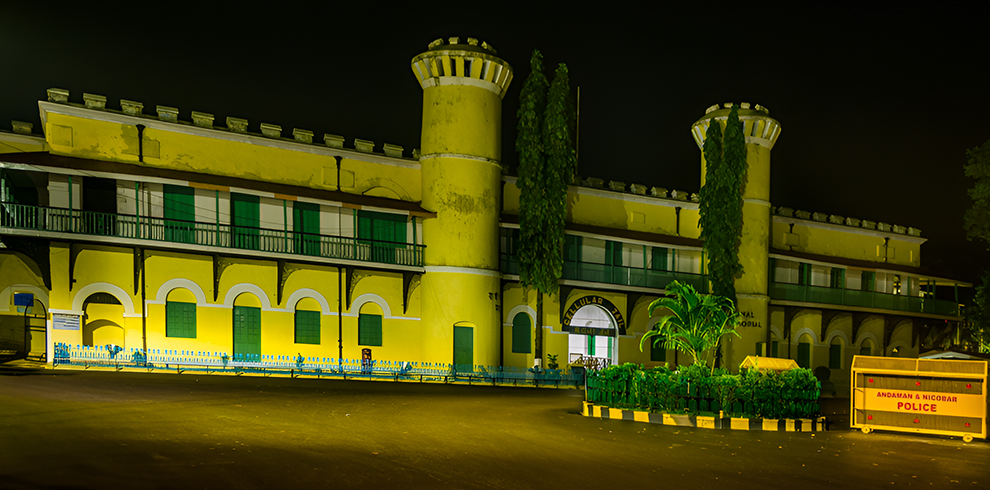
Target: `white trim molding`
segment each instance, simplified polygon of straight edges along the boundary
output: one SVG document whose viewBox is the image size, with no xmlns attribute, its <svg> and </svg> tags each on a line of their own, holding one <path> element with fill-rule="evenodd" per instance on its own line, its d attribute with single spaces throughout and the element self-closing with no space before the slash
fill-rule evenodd
<svg viewBox="0 0 990 490">
<path fill-rule="evenodd" d="M 445 266 L 424 266 L 424 270 L 428 273 L 440 273 L 463 274 L 467 274 L 480 275 L 500 278 L 502 276 L 501 271 L 476 268 Z"/>
<path fill-rule="evenodd" d="M 315 290 L 308 288 L 302 288 L 293 292 L 288 298 L 285 303 L 286 311 L 295 311 L 295 305 L 302 299 L 307 298 L 311 298 L 317 301 L 322 306 L 322 315 L 332 315 L 336 316 L 336 312 L 331 312 L 328 302 L 324 296 Z"/>
<path fill-rule="evenodd" d="M 44 304 L 46 311 L 50 306 L 48 292 L 45 290 L 33 285 L 21 284 L 14 284 L 0 291 L 0 312 L 8 312 L 11 304 L 11 295 L 15 292 L 30 292 Z"/>
<path fill-rule="evenodd" d="M 132 299 L 122 288 L 113 284 L 102 282 L 98 282 L 89 284 L 79 289 L 74 295 L 72 305 L 72 310 L 76 312 L 80 312 L 84 311 L 83 305 L 86 298 L 93 294 L 102 292 L 113 295 L 124 306 L 124 317 L 140 317 L 143 315 L 136 312 Z"/>
</svg>

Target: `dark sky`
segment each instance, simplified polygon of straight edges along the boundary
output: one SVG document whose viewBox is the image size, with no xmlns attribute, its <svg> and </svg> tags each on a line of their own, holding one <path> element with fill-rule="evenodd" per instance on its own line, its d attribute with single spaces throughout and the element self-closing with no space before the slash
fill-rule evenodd
<svg viewBox="0 0 990 490">
<path fill-rule="evenodd" d="M 101 7 L 91 3 L 5 2 L 0 7 L 0 125 L 13 119 L 40 122 L 36 103 L 50 86 L 70 89 L 72 102 L 81 102 L 82 92 L 106 95 L 111 109 L 123 98 L 144 102 L 147 114 L 158 104 L 178 107 L 184 121 L 192 110 L 249 119 L 252 132 L 262 122 L 280 124 L 287 136 L 294 127 L 345 135 L 350 146 L 354 137 L 418 148 L 422 95 L 408 61 L 435 38 L 474 37 L 492 44 L 517 72 L 504 104 L 503 161 L 514 169 L 515 110 L 532 48 L 542 50 L 549 71 L 561 61 L 569 65 L 572 87 L 581 86 L 580 174 L 694 192 L 699 188 L 699 153 L 688 130 L 710 104 L 741 100 L 766 106 L 784 128 L 772 155 L 772 203 L 776 205 L 917 227 L 929 241 L 923 246 L 922 265 L 973 282 L 990 260 L 985 245 L 965 241 L 961 216 L 969 204 L 962 168 L 966 150 L 990 139 L 990 2 L 931 3 L 926 7 L 827 6 L 814 9 L 742 1 L 729 8 L 654 7 L 648 11 L 603 1 L 595 9 L 565 10 L 566 2 L 529 2 L 521 4 L 490 2 L 435 3 L 436 7 L 346 7 L 340 2 L 233 3 L 185 11 L 133 2 Z"/>
</svg>

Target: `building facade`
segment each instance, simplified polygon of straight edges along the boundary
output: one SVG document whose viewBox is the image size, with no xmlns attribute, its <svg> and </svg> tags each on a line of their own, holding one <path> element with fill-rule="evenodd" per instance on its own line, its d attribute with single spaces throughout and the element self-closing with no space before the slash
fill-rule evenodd
<svg viewBox="0 0 990 490">
<path fill-rule="evenodd" d="M 68 91 L 54 88 L 40 105 L 43 137 L 22 122 L 0 135 L 0 201 L 0 332 L 8 342 L 27 323 L 32 353 L 50 356 L 56 343 L 265 360 L 303 357 L 323 362 L 359 358 L 365 348 L 378 360 L 532 367 L 535 339 L 542 334 L 547 355 L 563 367 L 583 356 L 650 365 L 690 362 L 673 351 L 639 347 L 641 336 L 654 325 L 646 309 L 673 279 L 707 290 L 696 194 L 590 178 L 569 188 L 564 271 L 559 295 L 546 299 L 544 325 L 535 326 L 535 295 L 519 286 L 515 248 L 518 232 L 519 190 L 501 165 L 501 103 L 514 73 L 486 43 L 437 40 L 412 60 L 412 70 L 423 90 L 423 129 L 419 151 L 357 139 L 347 148 L 342 137 L 326 134 L 321 144 L 310 131 L 262 124 L 254 132 L 246 119 L 228 118 L 222 127 L 211 114 L 192 111 L 188 121 L 174 108 L 121 100 L 116 110 L 100 95 L 83 94 L 83 103 L 71 102 Z M 928 328 L 960 320 L 957 302 L 934 299 L 934 286 L 961 284 L 921 268 L 919 251 L 924 240 L 917 229 L 773 206 L 769 201 L 770 154 L 781 128 L 764 107 L 742 104 L 748 168 L 740 256 L 745 272 L 736 282 L 743 335 L 727 342 L 723 356 L 729 367 L 754 354 L 793 358 L 806 367 L 829 366 L 838 385 L 854 354 L 915 356 Z M 713 106 L 690 128 L 699 148 L 711 121 L 725 123 L 728 107 Z"/>
</svg>

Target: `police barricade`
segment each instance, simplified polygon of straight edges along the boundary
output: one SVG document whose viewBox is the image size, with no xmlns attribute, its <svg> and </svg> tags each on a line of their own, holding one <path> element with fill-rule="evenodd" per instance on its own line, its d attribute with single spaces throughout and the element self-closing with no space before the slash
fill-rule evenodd
<svg viewBox="0 0 990 490">
<path fill-rule="evenodd" d="M 862 356 L 854 356 L 852 366 L 851 426 L 868 433 L 875 429 L 940 435 L 961 436 L 966 443 L 976 437 L 987 439 L 987 383 L 988 361 L 962 360 L 913 359 Z"/>
</svg>

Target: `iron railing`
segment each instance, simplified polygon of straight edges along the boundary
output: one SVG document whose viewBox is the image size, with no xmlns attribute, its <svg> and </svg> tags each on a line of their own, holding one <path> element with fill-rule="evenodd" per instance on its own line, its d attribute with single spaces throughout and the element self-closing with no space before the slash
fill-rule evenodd
<svg viewBox="0 0 990 490">
<path fill-rule="evenodd" d="M 12 203 L 0 203 L 0 227 L 107 237 L 129 238 L 165 242 L 251 250 L 411 266 L 423 266 L 423 245 L 306 233 L 302 232 L 191 221 L 37 206 Z"/>
<path fill-rule="evenodd" d="M 845 306 L 864 307 L 909 312 L 930 314 L 955 317 L 959 316 L 959 305 L 955 302 L 931 298 L 900 295 L 878 292 L 782 283 L 771 283 L 770 288 L 770 298 L 778 300 L 828 304 Z"/>
</svg>

